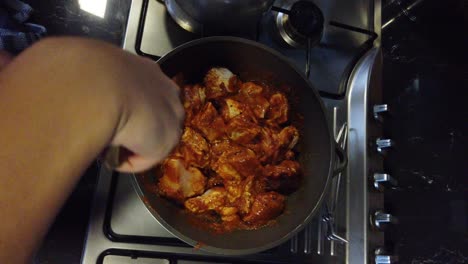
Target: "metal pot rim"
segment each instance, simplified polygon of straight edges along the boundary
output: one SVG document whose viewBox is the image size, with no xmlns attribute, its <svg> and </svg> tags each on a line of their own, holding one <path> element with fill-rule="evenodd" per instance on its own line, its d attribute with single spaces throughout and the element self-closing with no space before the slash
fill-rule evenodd
<svg viewBox="0 0 468 264">
<path fill-rule="evenodd" d="M 306 217 L 303 222 L 290 232 L 277 240 L 255 248 L 247 249 L 230 249 L 220 248 L 208 245 L 202 244 L 182 234 L 165 221 L 153 208 L 142 200 L 146 207 L 157 221 L 169 232 L 186 243 L 207 252 L 222 255 L 245 255 L 257 253 L 270 249 L 285 242 L 295 234 L 302 230 L 305 226 L 316 214 L 320 209 L 325 196 L 328 191 L 331 179 L 333 175 L 333 169 L 335 165 L 335 151 L 336 143 L 330 129 L 328 119 L 323 102 L 318 93 L 309 80 L 305 77 L 304 73 L 298 70 L 288 59 L 278 52 L 262 44 L 250 40 L 237 37 L 225 36 L 216 36 L 197 39 L 186 43 L 179 46 L 162 56 L 156 63 L 160 64 L 181 50 L 194 46 L 212 42 L 225 42 L 240 43 L 254 46 L 270 53 L 278 58 L 286 65 L 296 71 L 312 90 L 314 94 L 317 98 L 325 120 L 329 138 L 330 153 L 328 174 L 324 188 L 315 206 Z M 135 174 L 132 174 L 132 183 L 140 198 L 143 199 L 144 193 L 139 183 Z"/>
</svg>

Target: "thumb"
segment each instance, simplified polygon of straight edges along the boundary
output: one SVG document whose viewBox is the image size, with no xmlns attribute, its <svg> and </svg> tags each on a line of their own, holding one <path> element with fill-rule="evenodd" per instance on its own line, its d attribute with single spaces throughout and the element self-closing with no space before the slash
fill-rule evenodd
<svg viewBox="0 0 468 264">
<path fill-rule="evenodd" d="M 104 164 L 109 168 L 121 172 L 127 172 L 125 173 L 133 172 L 138 173 L 149 169 L 155 165 L 161 160 L 157 157 L 143 156 L 136 154 L 129 150 L 123 147 L 111 146 L 105 150 L 104 155 Z"/>
<path fill-rule="evenodd" d="M 136 173 L 144 171 L 149 169 L 154 166 L 158 163 L 159 159 L 155 158 L 150 158 L 134 154 L 134 155 L 127 157 L 127 158 L 121 165 L 114 169 L 120 172 L 134 172 Z"/>
</svg>

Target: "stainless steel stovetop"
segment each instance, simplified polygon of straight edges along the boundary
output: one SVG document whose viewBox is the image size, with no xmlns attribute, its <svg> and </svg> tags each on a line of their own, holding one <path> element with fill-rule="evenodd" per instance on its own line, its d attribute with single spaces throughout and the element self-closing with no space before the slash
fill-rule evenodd
<svg viewBox="0 0 468 264">
<path fill-rule="evenodd" d="M 383 234 L 373 223 L 382 223 L 392 220 L 379 209 L 383 208 L 383 193 L 373 188 L 373 176 L 382 178 L 382 154 L 375 150 L 378 144 L 384 152 L 387 142 L 381 139 L 381 128 L 378 121 L 373 118 L 386 109 L 380 102 L 381 94 L 380 73 L 382 64 L 379 49 L 379 38 L 327 24 L 333 20 L 366 31 L 380 33 L 380 1 L 314 1 L 323 12 L 326 24 L 321 42 L 310 51 L 310 78 L 321 94 L 328 112 L 330 124 L 337 138 L 345 149 L 349 158 L 348 169 L 341 175 L 333 178 L 328 200 L 322 211 L 308 226 L 289 241 L 273 249 L 253 255 L 231 257 L 211 254 L 189 246 L 176 238 L 161 226 L 152 216 L 133 189 L 130 175 L 119 175 L 101 167 L 97 189 L 95 194 L 82 262 L 87 263 L 240 263 L 252 262 L 267 263 L 389 263 L 392 259 L 378 248 L 384 244 Z M 132 0 L 123 49 L 134 53 L 156 59 L 182 43 L 201 36 L 186 32 L 177 25 L 166 12 L 164 4 L 156 0 Z M 288 47 L 286 43 L 281 43 L 275 33 L 275 24 L 281 15 L 273 11 L 265 16 L 255 34 L 243 36 L 254 39 L 279 51 L 292 60 L 297 67 L 304 69 L 306 62 L 306 53 L 305 49 Z M 288 7 L 294 1 L 276 1 L 275 6 Z"/>
</svg>

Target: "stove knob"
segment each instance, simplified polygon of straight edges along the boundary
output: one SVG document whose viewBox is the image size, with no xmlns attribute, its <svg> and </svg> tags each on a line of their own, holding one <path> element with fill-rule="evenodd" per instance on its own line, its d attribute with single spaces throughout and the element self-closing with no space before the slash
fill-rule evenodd
<svg viewBox="0 0 468 264">
<path fill-rule="evenodd" d="M 391 175 L 384 173 L 374 173 L 373 177 L 374 181 L 374 186 L 377 190 L 381 190 L 382 191 L 384 186 L 396 186 L 397 184 L 397 180 L 392 177 Z"/>
<path fill-rule="evenodd" d="M 386 104 L 382 104 L 378 105 L 374 105 L 373 108 L 373 113 L 374 119 L 381 122 L 383 121 L 382 114 L 387 113 L 388 113 L 388 105 Z"/>
<path fill-rule="evenodd" d="M 386 254 L 384 250 L 381 248 L 377 248 L 379 249 L 375 250 L 375 263 L 378 264 L 392 264 L 398 262 L 398 257 L 394 255 Z"/>
<path fill-rule="evenodd" d="M 373 218 L 373 222 L 374 226 L 380 229 L 381 229 L 386 225 L 391 224 L 395 224 L 398 222 L 397 218 L 392 215 L 379 210 L 375 212 Z"/>
<path fill-rule="evenodd" d="M 389 139 L 384 139 L 378 138 L 376 141 L 377 151 L 380 153 L 384 153 L 385 149 L 386 149 L 390 148 L 394 146 L 394 144 L 393 140 Z"/>
</svg>

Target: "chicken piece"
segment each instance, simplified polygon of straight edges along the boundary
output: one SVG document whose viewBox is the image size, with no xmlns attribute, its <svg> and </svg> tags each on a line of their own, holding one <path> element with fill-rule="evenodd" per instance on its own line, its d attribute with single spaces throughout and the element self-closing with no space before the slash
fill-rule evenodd
<svg viewBox="0 0 468 264">
<path fill-rule="evenodd" d="M 218 212 L 221 216 L 222 221 L 227 222 L 238 222 L 240 219 L 238 215 L 237 216 L 238 209 L 235 207 L 224 207 L 219 210 L 218 211 Z"/>
<path fill-rule="evenodd" d="M 286 97 L 286 96 L 281 93 L 275 93 L 269 98 L 270 107 L 268 111 L 266 116 L 269 121 L 269 123 L 273 125 L 274 123 L 281 124 L 285 123 L 288 119 L 288 114 L 289 110 L 288 101 Z"/>
<path fill-rule="evenodd" d="M 278 133 L 278 137 L 279 145 L 284 148 L 288 150 L 291 150 L 297 143 L 299 139 L 299 131 L 293 126 L 288 126 L 284 128 L 283 128 L 279 134 Z"/>
<path fill-rule="evenodd" d="M 211 143 L 210 154 L 212 162 L 215 162 L 224 151 L 231 148 L 233 144 L 230 140 L 226 139 L 221 139 L 223 140 L 216 140 Z"/>
<path fill-rule="evenodd" d="M 300 172 L 300 164 L 296 161 L 289 160 L 285 160 L 280 163 L 281 164 L 275 165 L 273 165 L 269 164 L 265 166 L 264 171 L 264 175 L 268 177 L 276 178 L 283 177 L 290 177 L 298 175 Z"/>
<path fill-rule="evenodd" d="M 227 199 L 229 203 L 233 203 L 239 198 L 240 198 L 243 192 L 244 187 L 242 183 L 242 181 L 225 181 L 224 184 L 224 186 L 227 192 Z"/>
<path fill-rule="evenodd" d="M 209 177 L 209 178 L 207 182 L 206 189 L 209 189 L 215 187 L 220 187 L 224 186 L 224 179 L 217 175 L 216 175 Z"/>
<path fill-rule="evenodd" d="M 285 200 L 284 196 L 276 192 L 269 192 L 263 193 L 257 195 L 253 203 L 250 211 L 247 215 L 243 217 L 243 220 L 251 225 L 258 227 L 265 224 L 270 220 L 274 219 L 283 212 L 284 208 Z"/>
<path fill-rule="evenodd" d="M 249 209 L 252 201 L 251 196 L 252 198 L 252 193 L 255 193 L 255 190 L 253 188 L 255 181 L 255 175 L 251 175 L 240 181 L 224 181 L 225 188 L 227 192 L 227 196 L 229 203 L 234 204 L 240 208 L 242 212 L 246 213 Z"/>
<path fill-rule="evenodd" d="M 186 109 L 192 107 L 190 108 L 194 108 L 198 111 L 205 102 L 206 98 L 205 89 L 206 88 L 198 84 L 194 84 L 196 85 L 185 85 L 183 89 L 183 96 L 184 106 Z"/>
<path fill-rule="evenodd" d="M 214 161 L 212 161 L 212 169 L 220 176 L 225 180 L 236 180 L 238 181 L 250 175 L 254 175 L 261 169 L 260 164 L 254 152 L 247 148 L 240 146 L 236 144 L 228 144 L 226 148 L 222 150 L 222 154 Z M 220 152 L 220 149 L 216 150 Z"/>
<path fill-rule="evenodd" d="M 242 177 L 237 170 L 235 170 L 231 164 L 227 163 L 219 162 L 219 159 L 214 165 L 213 169 L 224 179 L 222 180 L 240 180 Z"/>
<path fill-rule="evenodd" d="M 204 83 L 207 89 L 206 92 L 207 98 L 212 99 L 224 96 L 229 92 L 235 92 L 237 89 L 237 82 L 238 80 L 236 75 L 235 75 L 229 70 L 225 68 L 211 68 L 206 74 L 204 78 Z"/>
<path fill-rule="evenodd" d="M 275 160 L 276 160 L 279 155 L 280 149 L 278 142 L 278 137 L 277 132 L 274 128 L 268 127 L 262 127 L 259 135 L 258 136 L 258 142 L 251 144 L 247 144 L 247 147 L 253 150 L 256 154 L 260 162 L 264 164 L 266 163 L 270 163 Z"/>
<path fill-rule="evenodd" d="M 193 127 L 202 132 L 205 137 L 210 141 L 212 141 L 224 135 L 225 128 L 225 124 L 223 120 L 219 115 L 211 102 L 207 102 L 203 107 L 200 112 L 197 113 L 190 122 Z"/>
<path fill-rule="evenodd" d="M 260 95 L 264 92 L 264 88 L 261 86 L 253 82 L 246 82 L 242 84 L 239 90 L 239 94 L 246 96 L 259 95 Z"/>
<path fill-rule="evenodd" d="M 254 114 L 247 104 L 238 101 L 231 98 L 226 98 L 222 104 L 221 107 L 221 114 L 224 120 L 228 121 L 236 117 L 242 117 L 242 118 L 251 122 L 257 123 L 257 121 Z"/>
<path fill-rule="evenodd" d="M 244 215 L 248 213 L 250 210 L 255 195 L 254 190 L 255 176 L 251 175 L 244 180 L 240 186 L 242 187 L 241 193 L 240 197 L 236 200 L 236 205 L 239 210 L 240 213 Z"/>
<path fill-rule="evenodd" d="M 247 144 L 251 142 L 260 134 L 261 130 L 260 126 L 246 119 L 241 116 L 237 116 L 229 121 L 226 127 L 226 133 L 229 138 L 235 142 L 243 145 Z"/>
<path fill-rule="evenodd" d="M 220 215 L 226 216 L 230 215 L 237 214 L 238 210 L 236 207 L 224 207 L 219 210 Z"/>
<path fill-rule="evenodd" d="M 296 161 L 288 160 L 284 160 L 278 165 L 266 165 L 264 169 L 264 174 L 266 177 L 264 178 L 265 188 L 267 190 L 275 191 L 284 194 L 289 194 L 293 192 L 299 188 L 300 184 L 300 164 Z"/>
<path fill-rule="evenodd" d="M 226 201 L 226 190 L 221 187 L 216 187 L 208 190 L 200 196 L 194 197 L 186 200 L 184 204 L 186 208 L 190 211 L 194 213 L 201 213 L 206 212 L 210 210 L 220 210 L 225 205 Z"/>
<path fill-rule="evenodd" d="M 252 110 L 257 118 L 261 118 L 261 119 L 265 118 L 267 112 L 270 106 L 270 104 L 268 100 L 262 96 L 258 95 L 250 97 L 249 96 L 248 102 Z"/>
<path fill-rule="evenodd" d="M 209 145 L 203 136 L 190 127 L 186 127 L 182 136 L 181 143 L 179 149 L 179 151 L 183 157 L 186 164 L 190 164 L 190 165 L 202 168 L 208 166 L 210 158 L 209 155 Z"/>
<path fill-rule="evenodd" d="M 237 97 L 240 101 L 247 104 L 250 108 L 257 118 L 263 119 L 265 116 L 270 106 L 269 102 L 263 95 L 264 88 L 263 87 L 252 82 L 245 82 L 242 86 Z"/>
<path fill-rule="evenodd" d="M 287 152 L 286 150 L 285 156 L 284 154 L 285 159 L 289 160 L 293 160 L 295 157 L 295 153 L 293 151 L 289 150 Z"/>
<path fill-rule="evenodd" d="M 195 85 L 185 85 L 183 88 L 183 104 L 186 115 L 185 124 L 187 126 L 192 118 L 194 114 L 198 112 L 204 104 L 206 100 L 205 89 L 203 86 L 197 84 Z"/>
<path fill-rule="evenodd" d="M 206 183 L 206 179 L 202 173 L 197 168 L 193 167 L 185 168 L 183 161 L 177 158 L 167 158 L 162 166 L 163 174 L 158 183 L 158 188 L 161 195 L 182 202 L 186 198 L 198 195 L 204 192 Z"/>
</svg>

